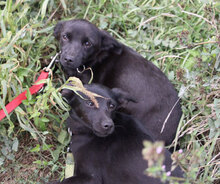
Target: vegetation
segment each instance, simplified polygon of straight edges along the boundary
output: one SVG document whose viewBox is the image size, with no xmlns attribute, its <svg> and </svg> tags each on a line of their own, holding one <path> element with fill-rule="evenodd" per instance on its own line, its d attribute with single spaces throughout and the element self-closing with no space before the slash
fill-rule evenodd
<svg viewBox="0 0 220 184">
<path fill-rule="evenodd" d="M 16 96 L 32 85 L 40 71 L 50 62 L 50 58 L 56 54 L 59 50 L 53 35 L 53 27 L 60 19 L 65 20 L 75 18 L 86 18 L 102 29 L 109 31 L 113 36 L 125 44 L 133 48 L 160 68 L 174 84 L 179 93 L 182 104 L 183 114 L 173 146 L 177 150 L 178 142 L 180 150 L 173 154 L 173 159 L 185 170 L 187 184 L 219 183 L 220 179 L 220 55 L 220 2 L 216 0 L 167 0 L 161 1 L 151 0 L 48 0 L 0 0 L 0 87 L 0 110 Z M 68 116 L 68 106 L 60 99 L 59 88 L 65 81 L 59 64 L 57 64 L 50 79 L 46 80 L 47 85 L 43 93 L 34 96 L 28 95 L 27 100 L 12 113 L 0 122 L 0 182 L 5 183 L 41 183 L 64 177 L 66 147 L 69 141 L 69 136 L 65 128 L 65 120 Z M 152 168 L 151 172 L 156 172 Z"/>
</svg>

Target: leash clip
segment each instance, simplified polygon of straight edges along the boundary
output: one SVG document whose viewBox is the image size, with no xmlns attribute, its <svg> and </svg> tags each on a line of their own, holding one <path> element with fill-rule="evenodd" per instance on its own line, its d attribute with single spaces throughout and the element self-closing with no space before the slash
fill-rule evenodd
<svg viewBox="0 0 220 184">
<path fill-rule="evenodd" d="M 79 67 L 76 69 L 78 73 L 82 74 L 86 69 L 85 65 L 82 65 L 83 68 L 79 68 Z"/>
<path fill-rule="evenodd" d="M 62 52 L 58 52 L 52 59 L 48 66 L 45 68 L 43 69 L 47 72 L 49 72 L 49 71 L 52 67 L 56 61 L 56 59 L 61 53 Z"/>
<path fill-rule="evenodd" d="M 61 53 L 61 51 L 57 53 L 56 54 L 54 57 L 52 57 L 51 61 L 48 66 L 43 69 L 43 71 L 48 72 L 49 72 L 52 67 L 57 60 L 57 58 Z M 39 94 L 40 93 L 45 89 L 45 86 L 43 86 L 37 93 Z"/>
</svg>

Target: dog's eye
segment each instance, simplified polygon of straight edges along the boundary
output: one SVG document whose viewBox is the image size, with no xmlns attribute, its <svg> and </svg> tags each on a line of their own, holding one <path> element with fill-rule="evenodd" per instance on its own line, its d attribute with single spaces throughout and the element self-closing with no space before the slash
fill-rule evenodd
<svg viewBox="0 0 220 184">
<path fill-rule="evenodd" d="M 86 104 L 91 107 L 95 106 L 94 105 L 94 102 L 93 102 L 89 100 L 85 102 L 87 103 Z"/>
<path fill-rule="evenodd" d="M 93 44 L 89 41 L 85 41 L 83 44 L 84 47 L 87 48 L 91 47 L 92 45 Z"/>
<path fill-rule="evenodd" d="M 115 108 L 115 104 L 111 103 L 108 104 L 108 105 L 110 109 L 114 109 Z"/>
<path fill-rule="evenodd" d="M 62 37 L 64 41 L 67 41 L 68 39 L 67 35 L 64 34 Z"/>
</svg>

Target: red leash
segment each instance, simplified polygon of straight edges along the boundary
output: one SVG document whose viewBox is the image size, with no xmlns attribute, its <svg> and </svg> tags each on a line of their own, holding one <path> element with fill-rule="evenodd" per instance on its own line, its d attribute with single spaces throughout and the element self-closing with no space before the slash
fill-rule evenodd
<svg viewBox="0 0 220 184">
<path fill-rule="evenodd" d="M 36 93 L 41 89 L 42 89 L 45 83 L 37 84 L 40 81 L 48 78 L 49 74 L 49 69 L 51 68 L 55 61 L 57 56 L 60 54 L 58 52 L 53 58 L 47 68 L 43 70 L 37 80 L 34 85 L 29 88 L 29 90 L 31 94 L 32 95 Z M 23 100 L 27 99 L 26 95 L 27 91 L 26 89 L 24 92 L 23 92 L 14 99 L 8 104 L 5 107 L 8 113 L 8 114 L 12 112 L 15 108 L 21 104 Z M 5 118 L 6 115 L 3 109 L 1 110 L 0 111 L 0 121 L 4 118 Z"/>
</svg>

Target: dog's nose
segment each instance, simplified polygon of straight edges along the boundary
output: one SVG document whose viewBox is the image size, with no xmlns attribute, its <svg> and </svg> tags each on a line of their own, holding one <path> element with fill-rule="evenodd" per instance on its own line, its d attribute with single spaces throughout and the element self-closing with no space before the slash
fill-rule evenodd
<svg viewBox="0 0 220 184">
<path fill-rule="evenodd" d="M 113 123 L 109 121 L 110 122 L 106 121 L 102 123 L 102 127 L 104 130 L 108 130 L 107 131 L 112 129 L 114 124 Z"/>
<path fill-rule="evenodd" d="M 64 58 L 65 62 L 73 62 L 73 58 L 69 56 L 67 56 Z"/>
</svg>

